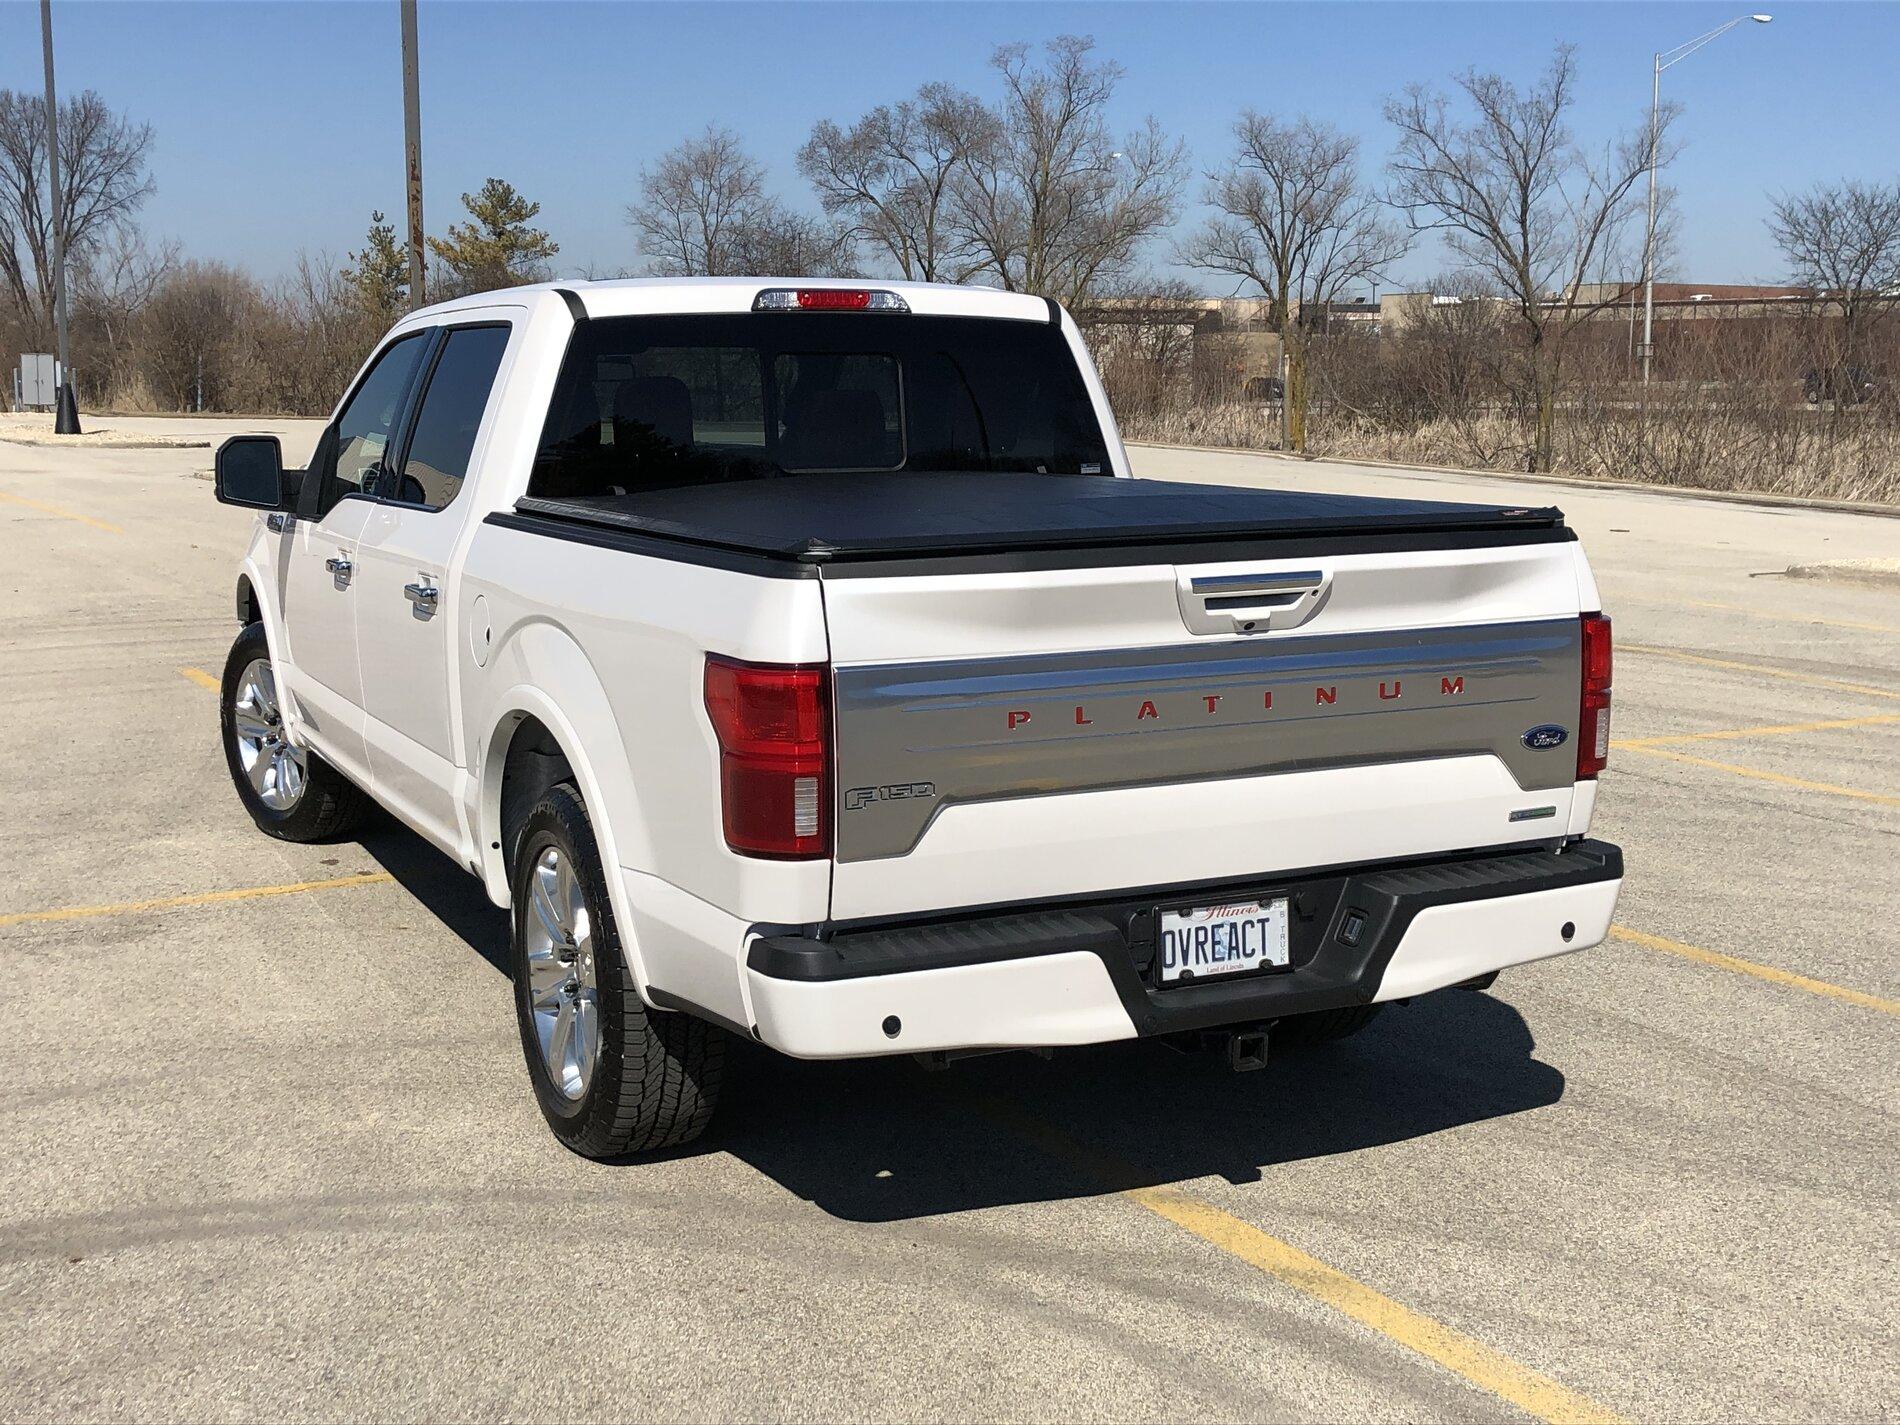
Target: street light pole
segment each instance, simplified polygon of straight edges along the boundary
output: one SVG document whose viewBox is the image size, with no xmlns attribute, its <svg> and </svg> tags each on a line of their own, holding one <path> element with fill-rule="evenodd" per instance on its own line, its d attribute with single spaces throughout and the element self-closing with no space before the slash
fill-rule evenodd
<svg viewBox="0 0 1900 1425">
<path fill-rule="evenodd" d="M 422 193 L 419 79 L 416 0 L 400 0 L 402 41 L 407 215 L 409 246 L 410 306 L 413 311 L 425 305 L 424 236 Z"/>
<path fill-rule="evenodd" d="M 41 0 L 48 161 L 52 217 L 50 222 L 55 307 L 56 349 L 59 377 L 56 392 L 55 433 L 60 434 L 81 434 L 70 376 L 65 258 L 62 230 L 66 218 L 61 184 L 50 0 Z"/>
<path fill-rule="evenodd" d="M 1745 21 L 1763 24 L 1771 23 L 1772 15 L 1758 13 L 1739 16 L 1671 50 L 1658 52 L 1653 56 L 1652 79 L 1652 109 L 1650 119 L 1648 151 L 1648 198 L 1643 261 L 1644 304 L 1643 337 L 1641 348 L 1642 380 L 1645 391 L 1650 383 L 1653 348 L 1653 285 L 1660 128 L 1660 77 L 1662 72 Z"/>
<path fill-rule="evenodd" d="M 1641 369 L 1643 386 L 1647 388 L 1651 380 L 1654 251 L 1657 203 L 1661 57 L 1660 52 L 1654 56 L 1652 75 L 1652 107 L 1648 140 L 1648 191 L 1643 264 L 1644 296 L 1643 333 L 1641 347 Z"/>
</svg>

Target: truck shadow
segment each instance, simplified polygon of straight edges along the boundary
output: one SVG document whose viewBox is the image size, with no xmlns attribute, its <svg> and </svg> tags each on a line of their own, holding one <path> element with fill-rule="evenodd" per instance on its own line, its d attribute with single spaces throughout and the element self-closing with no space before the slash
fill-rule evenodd
<svg viewBox="0 0 1900 1425">
<path fill-rule="evenodd" d="M 491 904 L 477 880 L 423 839 L 381 813 L 371 828 L 365 831 L 357 844 L 442 924 L 499 973 L 509 976 L 510 926 L 509 913 Z"/>
<path fill-rule="evenodd" d="M 1184 1057 L 1161 1045 L 1133 1043 L 1060 1051 L 1048 1062 L 1023 1053 L 966 1060 L 932 1073 L 905 1059 L 805 1064 L 742 1045 L 708 1147 L 725 1150 L 831 1215 L 852 1221 L 887 1222 L 1002 1205 L 1091 1196 L 1212 1176 L 1245 1185 L 1277 1165 L 1386 1145 L 1555 1103 L 1565 1090 L 1562 1072 L 1534 1058 L 1531 1030 L 1513 1007 L 1486 994 L 1450 991 L 1390 1010 L 1351 1040 L 1273 1058 L 1264 1070 L 1237 1076 L 1209 1056 Z"/>
<path fill-rule="evenodd" d="M 1012 1204 L 1086 1197 L 1214 1175 L 1236 1184 L 1255 1182 L 1275 1166 L 1395 1143 L 1556 1103 L 1565 1089 L 1563 1073 L 1535 1058 L 1532 1031 L 1514 1008 L 1489 994 L 1447 991 L 1392 1008 L 1349 1041 L 1272 1057 L 1263 1071 L 1235 1076 L 1211 1055 L 1183 1056 L 1152 1042 L 1060 1050 L 1048 1061 L 1022 1052 L 974 1058 L 931 1072 L 907 1057 L 826 1063 L 791 1060 L 757 1045 L 734 1040 L 724 1103 L 708 1137 L 678 1155 L 725 1151 L 829 1214 L 851 1221 L 888 1222 Z M 363 837 L 362 848 L 489 965 L 508 974 L 509 923 L 461 869 L 393 823 Z"/>
</svg>

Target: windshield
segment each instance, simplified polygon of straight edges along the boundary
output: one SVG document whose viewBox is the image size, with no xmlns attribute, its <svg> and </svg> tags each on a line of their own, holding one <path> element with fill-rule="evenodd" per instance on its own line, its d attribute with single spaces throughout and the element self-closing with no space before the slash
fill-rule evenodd
<svg viewBox="0 0 1900 1425">
<path fill-rule="evenodd" d="M 888 314 L 765 313 L 594 319 L 576 329 L 554 392 L 528 489 L 531 495 L 567 498 L 816 472 L 1005 471 L 1081 475 L 1109 472 L 1103 437 L 1067 342 L 1054 326 L 1020 321 Z"/>
</svg>

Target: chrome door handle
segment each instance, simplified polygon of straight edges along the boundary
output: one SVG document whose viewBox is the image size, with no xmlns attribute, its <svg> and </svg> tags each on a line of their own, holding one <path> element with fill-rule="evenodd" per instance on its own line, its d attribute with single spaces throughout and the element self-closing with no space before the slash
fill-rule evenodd
<svg viewBox="0 0 1900 1425">
<path fill-rule="evenodd" d="M 439 590 L 431 584 L 419 583 L 409 583 L 404 586 L 404 597 L 413 605 L 416 618 L 427 618 L 433 615 L 437 607 L 439 596 Z"/>
<path fill-rule="evenodd" d="M 325 561 L 325 568 L 333 575 L 338 587 L 347 586 L 353 574 L 353 564 L 347 557 L 329 557 Z"/>
</svg>

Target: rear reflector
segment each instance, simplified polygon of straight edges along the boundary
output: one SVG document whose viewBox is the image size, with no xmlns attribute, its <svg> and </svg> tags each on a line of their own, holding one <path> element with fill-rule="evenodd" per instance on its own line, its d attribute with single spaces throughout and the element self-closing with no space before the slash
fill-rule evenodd
<svg viewBox="0 0 1900 1425">
<path fill-rule="evenodd" d="M 1588 613 L 1581 618 L 1581 692 L 1577 752 L 1577 779 L 1583 780 L 1595 778 L 1607 765 L 1610 742 L 1612 671 L 1613 658 L 1611 619 L 1599 613 Z"/>
<path fill-rule="evenodd" d="M 909 312 L 908 304 L 897 294 L 887 290 L 863 289 L 819 288 L 815 289 L 768 289 L 760 292 L 753 303 L 753 311 L 862 311 Z"/>
<path fill-rule="evenodd" d="M 830 718 L 827 676 L 824 667 L 751 664 L 709 655 L 705 668 L 704 700 L 721 752 L 721 800 L 724 835 L 729 848 L 742 854 L 777 859 L 817 859 L 830 854 L 829 796 Z"/>
</svg>

